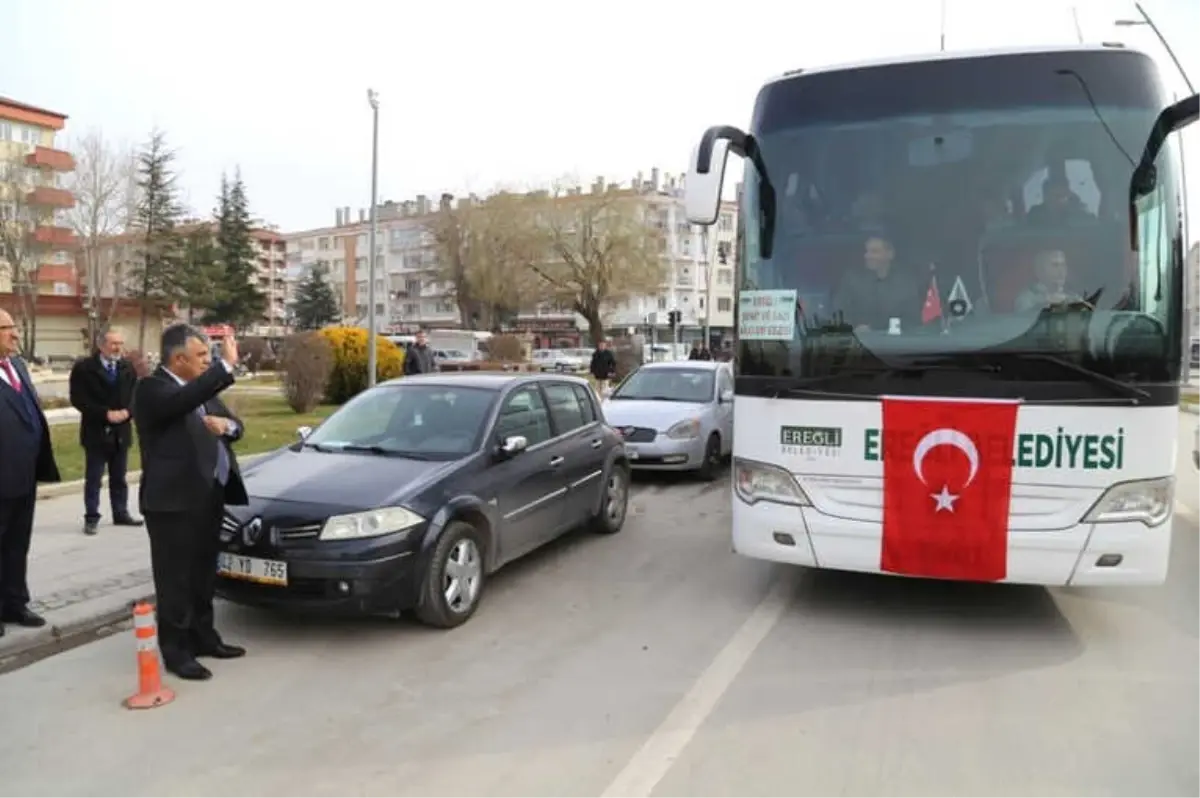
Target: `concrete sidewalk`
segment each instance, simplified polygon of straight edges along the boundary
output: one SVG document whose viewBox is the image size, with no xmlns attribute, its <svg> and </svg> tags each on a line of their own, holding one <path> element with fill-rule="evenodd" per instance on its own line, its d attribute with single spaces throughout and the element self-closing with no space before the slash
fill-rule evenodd
<svg viewBox="0 0 1200 798">
<path fill-rule="evenodd" d="M 8 623 L 4 637 L 0 637 L 0 674 L 111 633 L 131 621 L 131 604 L 154 596 L 146 528 L 111 527 L 106 487 L 101 490 L 101 510 L 104 515 L 97 536 L 83 535 L 83 481 L 40 486 L 28 570 L 33 609 L 47 619 L 47 625 L 39 629 L 26 629 Z M 142 472 L 129 472 L 131 508 L 136 511 L 137 486 Z M 239 458 L 243 467 L 253 463 L 261 454 Z"/>
<path fill-rule="evenodd" d="M 31 607 L 49 621 L 45 627 L 29 630 L 9 623 L 0 642 L 0 674 L 96 638 L 130 620 L 130 603 L 153 596 L 148 539 L 144 528 L 111 527 L 106 516 L 96 537 L 82 534 L 82 484 L 71 493 L 54 498 L 39 498 L 28 568 L 28 579 L 33 598 Z"/>
</svg>

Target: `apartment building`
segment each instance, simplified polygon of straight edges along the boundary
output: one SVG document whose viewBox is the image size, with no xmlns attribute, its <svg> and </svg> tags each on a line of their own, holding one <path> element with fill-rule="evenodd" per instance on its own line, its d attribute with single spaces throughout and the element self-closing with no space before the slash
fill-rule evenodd
<svg viewBox="0 0 1200 798">
<path fill-rule="evenodd" d="M 724 206 L 717 225 L 703 229 L 689 224 L 684 213 L 683 180 L 653 170 L 647 178 L 641 173 L 623 189 L 636 188 L 652 210 L 665 241 L 662 256 L 670 263 L 666 280 L 657 293 L 611 308 L 605 323 L 614 333 L 658 327 L 660 337 L 667 336 L 667 310 L 680 310 L 685 338 L 698 338 L 706 325 L 717 339 L 732 333 L 736 204 Z M 437 255 L 428 227 L 437 208 L 427 195 L 408 201 L 382 203 L 377 209 L 376 271 L 376 317 L 379 328 L 403 333 L 421 327 L 459 327 L 458 308 L 444 287 L 430 277 Z M 367 211 L 342 207 L 335 210 L 335 224 L 331 227 L 286 234 L 289 291 L 317 264 L 324 264 L 348 320 L 366 324 L 367 318 L 369 223 Z M 586 327 L 583 318 L 559 308 L 525 308 L 512 326 L 549 342 L 573 342 Z M 600 193 L 610 188 L 599 178 L 587 190 Z M 469 197 L 456 200 L 459 205 L 479 199 Z M 583 194 L 584 188 L 578 187 L 570 193 Z"/>
<path fill-rule="evenodd" d="M 17 249 L 23 252 L 20 275 L 14 274 L 14 264 L 6 263 L 0 251 L 0 293 L 11 293 L 23 286 L 14 286 L 14 277 L 36 282 L 36 293 L 72 296 L 79 293 L 72 249 L 76 247 L 76 237 L 65 214 L 75 205 L 74 196 L 63 186 L 63 177 L 74 170 L 75 162 L 70 153 L 55 148 L 56 135 L 65 127 L 66 115 L 5 98 L 0 97 L 0 223 L 5 225 L 2 235 L 19 237 Z"/>
<path fill-rule="evenodd" d="M 257 266 L 256 278 L 257 286 L 267 300 L 267 306 L 262 321 L 249 330 L 249 334 L 273 337 L 286 334 L 288 327 L 289 282 L 287 278 L 286 243 L 283 235 L 275 227 L 263 227 L 251 231 L 256 246 Z"/>
</svg>

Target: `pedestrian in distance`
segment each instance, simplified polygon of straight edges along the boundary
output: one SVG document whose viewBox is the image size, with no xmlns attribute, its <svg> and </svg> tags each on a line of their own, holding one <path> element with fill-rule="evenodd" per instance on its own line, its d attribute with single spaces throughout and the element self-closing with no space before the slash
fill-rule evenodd
<svg viewBox="0 0 1200 798">
<path fill-rule="evenodd" d="M 0 309 L 0 636 L 4 635 L 4 624 L 9 623 L 31 628 L 43 627 L 46 620 L 28 608 L 31 597 L 27 582 L 27 564 L 33 526 L 38 483 L 59 482 L 60 478 L 51 443 L 48 425 L 32 380 L 23 360 L 18 355 L 18 333 L 13 317 L 6 311 Z"/>
<path fill-rule="evenodd" d="M 99 335 L 95 353 L 76 361 L 70 373 L 69 392 L 71 404 L 80 414 L 79 442 L 85 453 L 84 518 L 84 534 L 96 535 L 101 516 L 99 511 L 101 482 L 107 470 L 110 509 L 114 526 L 141 527 L 143 522 L 130 514 L 128 507 L 128 488 L 126 479 L 128 452 L 132 442 L 131 410 L 134 390 L 138 380 L 133 364 L 124 358 L 124 339 L 118 331 L 110 330 Z"/>
<path fill-rule="evenodd" d="M 601 396 L 604 396 L 608 388 L 608 384 L 615 376 L 617 369 L 617 365 L 615 356 L 609 347 L 609 342 L 605 339 L 600 339 L 592 355 L 589 368 L 590 373 L 597 383 L 597 388 Z"/>
<path fill-rule="evenodd" d="M 416 334 L 414 343 L 407 347 L 403 367 L 403 374 L 408 375 L 426 374 L 435 372 L 434 356 L 428 345 L 428 339 L 425 331 L 421 330 Z"/>
<path fill-rule="evenodd" d="M 209 343 L 203 332 L 187 324 L 176 324 L 162 332 L 160 367 L 136 384 L 133 409 L 144 473 L 140 484 L 140 505 L 149 534 L 160 647 L 165 668 L 182 679 L 205 680 L 213 675 L 197 658 L 233 659 L 245 655 L 245 648 L 225 643 L 215 629 L 213 608 L 221 522 L 225 505 L 248 505 L 248 498 L 231 445 L 242 437 L 245 428 L 217 396 L 234 383 L 239 354 L 236 341 L 228 336 L 222 343 L 221 358 L 213 362 Z"/>
</svg>

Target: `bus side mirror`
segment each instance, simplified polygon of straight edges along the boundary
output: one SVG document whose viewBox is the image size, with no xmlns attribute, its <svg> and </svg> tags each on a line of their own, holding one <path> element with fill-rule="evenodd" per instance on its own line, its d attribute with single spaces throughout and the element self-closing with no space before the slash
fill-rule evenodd
<svg viewBox="0 0 1200 798">
<path fill-rule="evenodd" d="M 723 183 L 730 143 L 729 139 L 710 136 L 711 129 L 693 151 L 685 184 L 685 204 L 687 217 L 690 222 L 700 225 L 710 225 L 716 222 L 719 211 Z"/>
<path fill-rule="evenodd" d="M 1129 188 L 1129 212 L 1131 245 L 1136 248 L 1139 242 L 1137 226 L 1136 202 L 1141 197 L 1149 194 L 1157 187 L 1157 171 L 1154 165 L 1168 137 L 1173 133 L 1181 130 L 1200 119 L 1200 95 L 1194 94 L 1169 106 L 1160 113 L 1153 126 L 1144 147 L 1140 158 L 1131 176 Z"/>
</svg>

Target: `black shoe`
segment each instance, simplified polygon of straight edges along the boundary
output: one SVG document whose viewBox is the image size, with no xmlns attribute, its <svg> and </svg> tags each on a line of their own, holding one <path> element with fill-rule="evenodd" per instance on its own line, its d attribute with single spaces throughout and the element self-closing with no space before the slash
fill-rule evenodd
<svg viewBox="0 0 1200 798">
<path fill-rule="evenodd" d="M 197 657 L 209 657 L 217 659 L 234 659 L 242 657 L 247 653 L 244 647 L 222 643 L 212 646 L 199 649 L 195 652 Z"/>
<path fill-rule="evenodd" d="M 210 670 L 194 659 L 188 659 L 164 663 L 166 670 L 182 679 L 193 681 L 201 681 L 210 679 L 213 675 Z"/>
<path fill-rule="evenodd" d="M 127 512 L 114 515 L 113 525 L 116 526 L 139 527 L 143 526 L 144 523 L 142 519 L 136 518 Z"/>
<path fill-rule="evenodd" d="M 85 520 L 83 531 L 85 535 L 93 536 L 98 533 L 98 521 L 94 520 Z"/>
<path fill-rule="evenodd" d="M 0 621 L 17 624 L 17 625 L 29 628 L 39 628 L 46 625 L 46 620 L 42 617 L 27 608 L 23 608 L 18 610 L 4 612 L 0 617 Z"/>
</svg>

